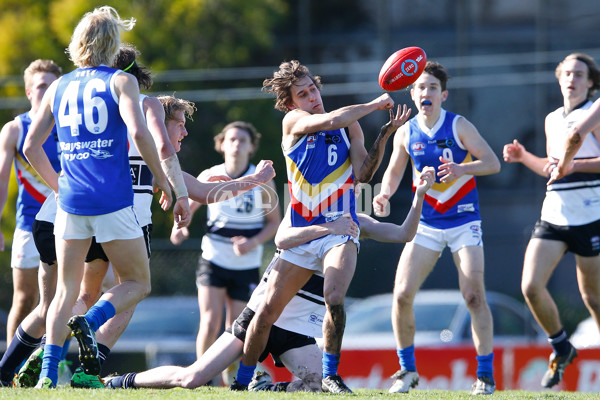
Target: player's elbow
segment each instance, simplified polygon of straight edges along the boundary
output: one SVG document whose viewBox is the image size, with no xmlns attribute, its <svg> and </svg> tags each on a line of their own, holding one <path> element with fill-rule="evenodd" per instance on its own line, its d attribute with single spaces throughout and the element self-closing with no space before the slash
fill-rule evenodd
<svg viewBox="0 0 600 400">
<path fill-rule="evenodd" d="M 576 146 L 580 144 L 582 140 L 582 136 L 578 129 L 574 128 L 569 134 L 567 140 L 570 145 L 575 146 Z"/>
<path fill-rule="evenodd" d="M 276 235 L 274 239 L 274 242 L 277 248 L 282 250 L 286 250 L 292 247 L 293 247 L 289 241 L 285 238 L 278 235 Z"/>
<path fill-rule="evenodd" d="M 494 159 L 491 164 L 490 166 L 491 168 L 491 173 L 494 174 L 499 173 L 501 169 L 501 165 L 498 158 L 496 157 L 494 157 Z"/>
<path fill-rule="evenodd" d="M 26 139 L 23 146 L 23 152 L 27 159 L 29 159 L 33 154 L 34 150 L 30 141 Z"/>
</svg>

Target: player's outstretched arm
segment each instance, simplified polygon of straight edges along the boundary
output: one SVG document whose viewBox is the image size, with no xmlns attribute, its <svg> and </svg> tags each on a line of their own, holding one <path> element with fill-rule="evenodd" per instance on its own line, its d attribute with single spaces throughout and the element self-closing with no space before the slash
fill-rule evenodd
<svg viewBox="0 0 600 400">
<path fill-rule="evenodd" d="M 261 160 L 256 167 L 255 173 L 233 180 L 225 182 L 200 182 L 190 174 L 184 173 L 184 178 L 189 194 L 189 198 L 202 204 L 209 204 L 230 199 L 240 194 L 244 193 L 257 186 L 266 184 L 275 177 L 275 171 L 270 160 Z"/>
<path fill-rule="evenodd" d="M 358 120 L 374 111 L 394 108 L 394 103 L 389 94 L 386 93 L 367 103 L 346 106 L 327 113 L 311 113 L 299 109 L 295 109 L 287 113 L 282 121 L 284 137 L 288 135 L 296 136 L 300 136 L 316 132 L 322 130 L 326 131 L 345 128 L 356 122 Z"/>
<path fill-rule="evenodd" d="M 330 234 L 341 235 L 346 235 L 356 237 L 359 232 L 358 225 L 355 223 L 350 214 L 344 214 L 334 221 L 322 224 L 312 225 L 304 227 L 292 227 L 289 222 L 289 207 L 286 213 L 286 215 L 280 225 L 275 238 L 275 243 L 278 248 L 283 250 L 298 246 L 313 240 Z"/>
<path fill-rule="evenodd" d="M 395 115 L 392 109 L 389 110 L 390 120 L 382 127 L 378 136 L 368 153 L 366 153 L 362 131 L 355 137 L 351 135 L 350 139 L 351 143 L 351 155 L 356 178 L 360 182 L 365 183 L 370 182 L 376 170 L 379 168 L 388 139 L 394 133 L 407 121 L 412 111 L 405 105 L 399 106 Z"/>
<path fill-rule="evenodd" d="M 368 238 L 382 242 L 396 242 L 401 243 L 411 241 L 414 237 L 417 231 L 424 199 L 426 193 L 435 181 L 435 170 L 431 167 L 425 167 L 421 173 L 419 182 L 416 188 L 415 194 L 411 208 L 403 224 L 399 226 L 395 224 L 380 222 L 364 214 L 359 214 L 358 216 L 361 229 L 361 238 Z"/>
<path fill-rule="evenodd" d="M 548 163 L 548 159 L 536 156 L 528 151 L 526 149 L 516 138 L 514 141 L 503 146 L 503 158 L 505 162 L 510 163 L 520 162 L 538 175 L 546 177 L 549 175 L 544 171 Z"/>
</svg>

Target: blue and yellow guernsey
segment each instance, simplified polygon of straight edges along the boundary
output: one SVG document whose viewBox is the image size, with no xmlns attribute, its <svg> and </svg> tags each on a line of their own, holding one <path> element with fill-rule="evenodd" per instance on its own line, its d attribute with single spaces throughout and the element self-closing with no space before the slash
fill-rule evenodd
<svg viewBox="0 0 600 400">
<path fill-rule="evenodd" d="M 320 224 L 334 220 L 342 214 L 349 213 L 358 225 L 355 209 L 354 180 L 352 164 L 350 158 L 350 142 L 344 128 L 331 131 L 321 131 L 303 136 L 295 145 L 288 150 L 283 151 L 286 161 L 291 207 L 291 224 L 295 227 L 300 227 Z"/>
<path fill-rule="evenodd" d="M 439 166 L 443 163 L 438 159 L 441 157 L 459 164 L 471 162 L 474 158 L 464 147 L 456 131 L 456 124 L 460 116 L 442 109 L 440 117 L 432 129 L 420 124 L 417 116 L 409 120 L 409 133 L 406 137 L 405 146 L 407 151 L 410 156 L 413 170 L 413 191 L 422 170 L 427 166 L 434 167 L 437 173 Z M 480 219 L 478 199 L 475 177 L 471 175 L 464 175 L 450 183 L 442 183 L 436 175 L 436 181 L 426 194 L 421 217 L 421 223 L 437 229 L 446 229 L 456 227 Z"/>
</svg>

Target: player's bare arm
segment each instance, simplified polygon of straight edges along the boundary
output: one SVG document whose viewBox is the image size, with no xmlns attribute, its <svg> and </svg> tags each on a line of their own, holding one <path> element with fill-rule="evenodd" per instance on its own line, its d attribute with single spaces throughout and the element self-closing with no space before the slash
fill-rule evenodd
<svg viewBox="0 0 600 400">
<path fill-rule="evenodd" d="M 385 94 L 368 103 L 346 106 L 328 113 L 312 113 L 293 106 L 293 109 L 285 115 L 282 123 L 283 129 L 283 148 L 288 149 L 294 145 L 297 140 L 304 135 L 320 131 L 328 131 L 347 127 L 366 115 L 376 110 L 393 109 L 394 103 L 389 94 Z"/>
<path fill-rule="evenodd" d="M 173 210 L 175 225 L 179 228 L 187 227 L 191 221 L 191 213 L 188 201 L 188 195 L 181 169 L 175 150 L 169 139 L 166 127 L 164 122 L 165 118 L 165 112 L 161 102 L 156 97 L 146 97 L 143 103 L 147 126 L 155 144 L 161 164 L 161 166 L 167 177 L 169 182 L 175 193 L 176 199 Z"/>
<path fill-rule="evenodd" d="M 272 180 L 275 176 L 275 171 L 270 160 L 261 160 L 257 165 L 254 173 L 236 179 L 224 182 L 201 182 L 189 174 L 184 173 L 184 177 L 189 194 L 189 198 L 202 204 L 209 204 L 230 199 L 255 187 L 266 183 Z"/>
<path fill-rule="evenodd" d="M 51 164 L 42 146 L 50 134 L 55 122 L 50 103 L 53 98 L 57 88 L 58 80 L 52 83 L 44 95 L 40 107 L 33 117 L 31 125 L 24 143 L 23 151 L 28 160 L 31 165 L 50 188 L 56 193 L 58 193 L 58 176 Z"/>
<path fill-rule="evenodd" d="M 289 219 L 285 218 L 280 225 L 275 238 L 275 243 L 278 248 L 284 250 L 304 244 L 312 240 L 317 239 L 330 234 L 339 235 L 346 235 L 354 237 L 358 236 L 359 230 L 358 225 L 355 223 L 350 214 L 344 214 L 334 221 L 321 224 L 311 225 L 304 227 L 291 227 L 289 224 Z"/>
<path fill-rule="evenodd" d="M 132 75 L 125 73 L 121 73 L 115 79 L 115 87 L 117 95 L 119 99 L 119 108 L 120 114 L 127 127 L 132 138 L 137 148 L 153 175 L 154 180 L 162 192 L 160 200 L 161 207 L 164 211 L 171 207 L 172 201 L 171 189 L 166 176 L 162 170 L 154 142 L 138 105 L 139 101 L 139 89 L 137 81 Z"/>
<path fill-rule="evenodd" d="M 539 157 L 531 153 L 516 139 L 511 143 L 506 144 L 503 148 L 503 158 L 505 162 L 510 163 L 520 162 L 537 174 L 546 177 L 549 175 L 544 170 L 549 160 L 546 158 Z"/>
<path fill-rule="evenodd" d="M 426 193 L 435 182 L 435 169 L 432 167 L 425 167 L 420 175 L 411 207 L 403 223 L 399 226 L 395 224 L 379 222 L 365 215 L 360 215 L 359 219 L 361 230 L 361 238 L 369 238 L 377 241 L 384 242 L 404 243 L 412 240 L 417 232 L 423 205 L 424 198 Z"/>
<path fill-rule="evenodd" d="M 8 195 L 8 188 L 12 167 L 12 163 L 16 154 L 16 150 L 18 139 L 19 129 L 18 120 L 12 120 L 4 125 L 4 126 L 0 132 L 0 217 L 6 203 Z M 0 230 L 0 251 L 4 251 L 4 236 Z"/>
<path fill-rule="evenodd" d="M 449 183 L 459 178 L 464 175 L 469 175 L 480 176 L 493 174 L 500 172 L 500 163 L 497 157 L 485 140 L 479 133 L 473 124 L 462 117 L 457 120 L 457 130 L 459 138 L 465 147 L 475 158 L 473 161 L 467 163 L 459 164 L 439 157 L 443 164 L 438 169 L 438 175 L 442 183 Z"/>
<path fill-rule="evenodd" d="M 407 121 L 412 111 L 405 105 L 401 106 L 399 105 L 395 114 L 392 108 L 389 112 L 390 119 L 386 124 L 382 126 L 380 132 L 367 155 L 364 145 L 364 138 L 361 131 L 359 136 L 356 137 L 358 141 L 356 147 L 354 141 L 355 137 L 351 133 L 350 139 L 351 143 L 350 151 L 353 164 L 353 168 L 358 181 L 364 183 L 370 182 L 376 170 L 379 168 L 388 139 L 394 133 Z"/>
<path fill-rule="evenodd" d="M 403 176 L 410 157 L 405 148 L 404 143 L 407 132 L 406 124 L 398 130 L 394 137 L 393 144 L 393 151 L 389 163 L 382 180 L 380 193 L 373 198 L 373 203 L 374 211 L 376 216 L 387 216 L 390 211 L 386 210 L 389 203 L 389 199 L 396 191 Z"/>
</svg>

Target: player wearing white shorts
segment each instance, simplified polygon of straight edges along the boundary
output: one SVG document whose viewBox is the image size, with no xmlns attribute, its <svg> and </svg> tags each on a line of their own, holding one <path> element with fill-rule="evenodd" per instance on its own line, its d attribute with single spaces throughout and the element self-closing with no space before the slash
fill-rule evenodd
<svg viewBox="0 0 600 400">
<path fill-rule="evenodd" d="M 487 304 L 484 283 L 484 259 L 481 226 L 475 176 L 497 173 L 500 169 L 499 160 L 474 126 L 463 117 L 444 110 L 441 106 L 448 96 L 446 85 L 448 77 L 443 67 L 439 63 L 428 62 L 423 72 L 411 89 L 411 96 L 419 113 L 399 130 L 394 139 L 393 153 L 382 181 L 381 193 L 374 198 L 373 203 L 376 215 L 385 215 L 389 199 L 397 189 L 409 160 L 413 168 L 413 185 L 421 170 L 427 166 L 437 169 L 437 181 L 427 193 L 417 236 L 403 250 L 399 261 L 394 288 L 394 302 L 392 308 L 392 322 L 396 339 L 400 370 L 393 376 L 395 380 L 389 392 L 407 392 L 419 383 L 414 353 L 415 318 L 413 308 L 414 297 L 422 284 L 434 267 L 442 251 L 446 246 L 450 247 L 459 275 L 459 286 L 471 316 L 473 337 L 477 355 L 477 379 L 472 388 L 472 394 L 492 394 L 495 389 L 493 374 L 493 329 L 491 312 Z"/>
<path fill-rule="evenodd" d="M 567 174 L 551 182 L 547 187 L 540 218 L 534 228 L 525 254 L 521 288 L 527 303 L 536 319 L 547 335 L 553 350 L 550 356 L 549 367 L 542 379 L 541 385 L 548 388 L 556 385 L 561 381 L 564 370 L 577 355 L 576 349 L 572 346 L 562 325 L 557 307 L 547 288 L 548 281 L 557 265 L 567 251 L 575 254 L 578 284 L 583 301 L 596 322 L 600 322 L 600 127 L 586 124 L 581 145 L 574 154 L 574 162 L 566 170 Z M 591 99 L 600 87 L 600 70 L 593 59 L 588 54 L 572 53 L 559 63 L 555 72 L 563 97 L 563 106 L 547 115 L 545 125 L 547 157 L 538 157 L 529 152 L 516 140 L 504 146 L 504 161 L 509 162 L 520 162 L 537 174 L 546 177 L 556 166 L 557 161 L 565 157 L 565 140 L 571 127 L 580 127 L 593 116 Z"/>
<path fill-rule="evenodd" d="M 101 7 L 85 15 L 75 29 L 69 49 L 70 58 L 78 68 L 55 82 L 46 92 L 25 143 L 24 151 L 31 164 L 53 190 L 58 193 L 58 207 L 55 223 L 55 231 L 59 280 L 56 294 L 50 306 L 47 321 L 47 337 L 40 379 L 36 388 L 51 388 L 56 386 L 58 358 L 62 351 L 62 342 L 68 333 L 67 322 L 79 343 L 81 364 L 88 374 L 98 374 L 100 369 L 94 331 L 114 315 L 136 304 L 150 292 L 149 265 L 141 230 L 133 211 L 133 193 L 127 153 L 127 133 L 130 133 L 148 165 L 158 186 L 162 190 L 161 205 L 166 210 L 172 203 L 171 190 L 139 107 L 139 90 L 136 79 L 128 74 L 108 67 L 118 52 L 120 44 L 120 32 L 132 29 L 136 20 L 122 20 L 112 7 Z M 93 235 L 101 243 L 122 282 L 111 289 L 83 316 L 70 317 L 72 308 L 77 298 L 83 273 L 83 263 Z M 62 173 L 60 177 L 50 169 L 48 159 L 40 147 L 55 121 L 62 153 L 61 160 Z"/>
<path fill-rule="evenodd" d="M 37 278 L 39 262 L 39 256 L 32 238 L 32 224 L 35 216 L 45 199 L 52 191 L 32 168 L 23 153 L 23 146 L 31 124 L 31 117 L 39 108 L 44 94 L 52 82 L 62 75 L 61 69 L 54 61 L 38 59 L 32 62 L 24 72 L 25 91 L 32 108 L 27 112 L 19 115 L 13 120 L 4 125 L 0 134 L 0 213 L 5 208 L 12 165 L 14 165 L 18 188 L 18 194 L 16 208 L 16 227 L 12 241 L 11 260 L 13 287 L 13 298 L 7 321 L 7 346 L 9 346 L 21 321 L 34 309 L 39 299 Z M 56 133 L 55 129 L 43 145 L 55 172 L 60 170 Z M 21 332 L 18 337 L 31 344 L 33 338 L 28 338 Z M 4 237 L 0 231 L 0 251 L 4 250 Z M 4 381 L 5 377 L 0 376 L 0 381 Z"/>
<path fill-rule="evenodd" d="M 312 75 L 308 69 L 297 61 L 283 62 L 273 76 L 263 82 L 263 90 L 274 93 L 277 97 L 275 108 L 286 113 L 282 122 L 282 147 L 286 161 L 292 208 L 290 220 L 293 227 L 304 227 L 333 220 L 348 212 L 356 222 L 353 185 L 355 181 L 364 182 L 370 181 L 381 160 L 387 139 L 409 116 L 408 109 L 399 107 L 396 116 L 392 110 L 395 104 L 389 95 L 385 94 L 368 103 L 348 106 L 326 113 L 320 94 L 320 78 Z M 319 239 L 328 242 L 323 248 L 318 263 L 324 274 L 324 296 L 327 309 L 323 326 L 324 343 L 323 364 L 323 389 L 337 394 L 351 392 L 337 372 L 345 323 L 344 298 L 355 270 L 358 247 L 351 236 L 340 239 Z M 285 251 L 281 256 L 282 261 L 269 279 L 266 298 L 250 324 L 238 375 L 231 390 L 244 390 L 250 381 L 258 359 L 264 348 L 269 330 L 286 304 L 310 277 L 314 271 L 287 261 Z M 384 126 L 368 154 L 364 146 L 364 136 L 357 120 L 377 110 L 390 110 L 390 122 Z"/>
<path fill-rule="evenodd" d="M 322 325 L 325 313 L 323 290 L 324 279 L 322 274 L 316 272 L 285 307 L 269 332 L 265 349 L 259 357 L 261 361 L 271 353 L 276 366 L 285 366 L 296 378 L 293 382 L 272 384 L 268 375 L 259 372 L 250 383 L 249 390 L 295 391 L 300 390 L 321 391 L 322 365 L 322 352 L 317 346 L 314 338 L 322 336 Z M 282 259 L 276 254 L 245 309 L 234 323 L 232 328 L 221 335 L 195 363 L 187 367 L 165 366 L 142 372 L 107 378 L 107 388 L 165 388 L 182 387 L 192 389 L 203 385 L 241 355 L 250 322 L 266 296 L 268 275 Z M 435 181 L 433 169 L 426 169 L 417 185 L 415 198 L 404 223 L 400 226 L 389 223 L 381 223 L 363 214 L 356 215 L 361 227 L 361 238 L 390 242 L 405 242 L 413 238 L 417 228 L 425 193 Z M 349 214 L 344 215 L 334 221 L 302 227 L 290 227 L 289 215 L 282 221 L 275 240 L 277 247 L 285 251 L 325 236 L 358 236 L 359 230 L 358 225 Z"/>
</svg>

